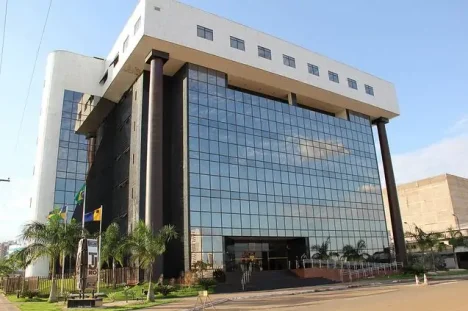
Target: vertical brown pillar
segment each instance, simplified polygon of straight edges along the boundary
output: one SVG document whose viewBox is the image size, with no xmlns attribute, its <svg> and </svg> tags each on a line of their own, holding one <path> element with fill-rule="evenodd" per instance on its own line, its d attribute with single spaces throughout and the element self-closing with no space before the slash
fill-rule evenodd
<svg viewBox="0 0 468 311">
<path fill-rule="evenodd" d="M 94 163 L 95 156 L 96 140 L 96 135 L 94 134 L 88 134 L 87 138 L 88 142 L 87 158 L 88 162 L 88 167 L 87 174 L 89 174 L 89 172 L 93 163 Z"/>
<path fill-rule="evenodd" d="M 388 123 L 388 119 L 384 118 L 379 118 L 374 121 L 377 127 L 381 151 L 387 191 L 392 228 L 396 258 L 397 262 L 402 262 L 406 267 L 407 261 L 405 241 L 399 204 L 397 191 L 394 174 L 390 151 L 385 124 Z"/>
<path fill-rule="evenodd" d="M 168 59 L 169 55 L 163 52 L 152 50 L 146 58 L 146 63 L 150 65 L 149 99 L 148 106 L 148 122 L 147 145 L 146 184 L 145 209 L 145 223 L 153 232 L 157 232 L 163 225 L 163 105 L 163 68 L 164 64 Z M 154 266 L 153 277 L 158 278 L 159 274 L 163 273 L 163 256 L 159 257 Z"/>
</svg>

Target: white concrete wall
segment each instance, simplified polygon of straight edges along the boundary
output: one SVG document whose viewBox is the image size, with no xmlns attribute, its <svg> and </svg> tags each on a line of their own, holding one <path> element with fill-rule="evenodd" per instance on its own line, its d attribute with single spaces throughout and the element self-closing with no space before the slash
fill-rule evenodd
<svg viewBox="0 0 468 311">
<path fill-rule="evenodd" d="M 172 0 L 141 0 L 140 5 L 145 1 L 144 35 L 153 37 L 215 55 L 312 85 L 362 102 L 366 104 L 378 107 L 399 114 L 399 109 L 395 89 L 393 84 L 376 77 L 293 44 L 245 26 Z M 214 33 L 213 41 L 197 37 L 197 25 L 212 29 Z M 230 47 L 230 35 L 245 41 L 245 52 Z M 272 51 L 272 61 L 258 57 L 258 45 L 268 48 Z M 296 68 L 287 67 L 283 63 L 283 53 L 295 58 Z M 320 78 L 308 73 L 307 62 L 316 65 L 320 68 Z M 340 84 L 328 80 L 328 70 L 339 74 Z M 358 91 L 348 87 L 347 78 L 352 78 L 358 82 Z M 374 88 L 375 96 L 366 95 L 364 84 L 368 84 Z M 153 7 L 159 7 L 158 11 Z"/>
<path fill-rule="evenodd" d="M 65 89 L 91 94 L 98 94 L 101 90 L 98 81 L 105 65 L 104 61 L 91 57 L 84 56 L 64 51 L 56 51 L 49 54 L 47 62 L 41 109 L 36 159 L 35 163 L 34 190 L 32 200 L 32 206 L 33 210 L 32 221 L 45 221 L 53 207 L 59 140 L 64 94 Z M 40 260 L 27 268 L 26 276 L 48 276 L 48 261 Z"/>
</svg>

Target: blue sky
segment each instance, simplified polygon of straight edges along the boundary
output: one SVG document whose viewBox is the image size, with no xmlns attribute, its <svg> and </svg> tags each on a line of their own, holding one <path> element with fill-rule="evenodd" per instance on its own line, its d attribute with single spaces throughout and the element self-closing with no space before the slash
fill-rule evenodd
<svg viewBox="0 0 468 311">
<path fill-rule="evenodd" d="M 184 0 L 183 2 L 279 37 L 392 82 L 396 87 L 402 116 L 391 120 L 388 131 L 398 182 L 405 182 L 446 172 L 468 177 L 468 167 L 466 160 L 468 153 L 468 1 L 462 0 L 443 1 L 431 0 L 395 1 L 359 0 L 352 1 L 256 0 L 221 1 L 217 0 Z M 68 1 L 54 0 L 38 61 L 18 145 L 15 150 L 19 125 L 37 47 L 49 0 L 16 0 L 9 3 L 2 71 L 0 77 L 0 102 L 3 112 L 0 116 L 0 140 L 4 149 L 0 156 L 0 178 L 11 177 L 12 183 L 0 183 L 0 241 L 15 237 L 31 212 L 29 208 L 43 80 L 47 54 L 53 50 L 62 49 L 93 56 L 105 57 L 138 1 L 92 0 Z M 4 0 L 0 4 L 0 19 L 4 16 Z"/>
</svg>

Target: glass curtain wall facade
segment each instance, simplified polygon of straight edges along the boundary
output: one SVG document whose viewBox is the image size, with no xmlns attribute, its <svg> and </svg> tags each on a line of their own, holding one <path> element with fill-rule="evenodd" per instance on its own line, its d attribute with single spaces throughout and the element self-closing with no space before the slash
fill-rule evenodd
<svg viewBox="0 0 468 311">
<path fill-rule="evenodd" d="M 87 169 L 87 144 L 86 137 L 75 133 L 75 125 L 77 117 L 77 106 L 83 94 L 81 93 L 68 90 L 65 90 L 64 95 L 60 132 L 57 167 L 55 187 L 54 206 L 49 209 L 59 208 L 67 204 L 68 208 L 67 219 L 71 219 L 75 208 L 74 197 L 84 183 Z"/>
<path fill-rule="evenodd" d="M 366 242 L 368 254 L 381 251 L 388 246 L 388 241 L 376 155 L 369 117 L 355 113 L 349 113 L 349 121 L 288 104 L 280 101 L 228 88 L 225 74 L 190 64 L 188 84 L 188 119 L 189 199 L 191 242 L 191 264 L 199 260 L 212 263 L 214 268 L 223 266 L 224 237 L 303 237 L 308 239 L 309 246 L 320 244 L 330 237 L 331 250 L 340 252 L 344 245 L 355 245 L 361 238 Z"/>
</svg>

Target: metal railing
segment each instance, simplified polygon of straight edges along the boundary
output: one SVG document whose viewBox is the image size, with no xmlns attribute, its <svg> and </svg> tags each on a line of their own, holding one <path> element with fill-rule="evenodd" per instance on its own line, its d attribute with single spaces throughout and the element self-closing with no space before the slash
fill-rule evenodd
<svg viewBox="0 0 468 311">
<path fill-rule="evenodd" d="M 349 280 L 350 282 L 355 279 L 370 277 L 380 275 L 384 275 L 398 271 L 399 268 L 402 268 L 402 262 L 384 263 L 366 262 L 331 260 L 309 259 L 303 259 L 287 262 L 290 270 L 292 265 L 295 265 L 295 269 L 317 268 L 330 269 L 335 269 L 340 271 L 341 281 Z"/>
<path fill-rule="evenodd" d="M 242 272 L 241 281 L 242 290 L 244 291 L 245 289 L 246 284 L 250 283 L 251 279 L 252 271 L 252 263 L 247 264 L 249 265 L 241 264 L 240 267 Z"/>
</svg>

